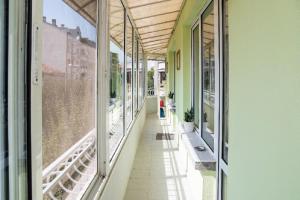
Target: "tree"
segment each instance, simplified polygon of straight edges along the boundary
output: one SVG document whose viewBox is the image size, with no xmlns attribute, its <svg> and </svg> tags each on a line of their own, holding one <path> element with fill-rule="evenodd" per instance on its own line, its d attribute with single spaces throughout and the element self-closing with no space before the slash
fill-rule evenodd
<svg viewBox="0 0 300 200">
<path fill-rule="evenodd" d="M 148 88 L 154 88 L 154 77 L 153 79 L 154 73 L 154 68 L 152 68 L 147 72 L 148 80 Z"/>
</svg>

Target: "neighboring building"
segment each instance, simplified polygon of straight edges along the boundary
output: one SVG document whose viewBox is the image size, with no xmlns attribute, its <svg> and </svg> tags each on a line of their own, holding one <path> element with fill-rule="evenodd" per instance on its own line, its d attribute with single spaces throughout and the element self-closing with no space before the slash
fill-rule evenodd
<svg viewBox="0 0 300 200">
<path fill-rule="evenodd" d="M 83 38 L 81 32 L 80 28 L 78 26 L 74 29 L 65 27 L 65 25 L 58 26 L 55 19 L 52 19 L 52 23 L 48 23 L 45 16 L 43 19 L 43 36 L 44 34 L 42 47 L 43 52 L 47 52 L 47 56 L 43 55 L 43 73 L 59 73 L 63 74 L 67 73 L 69 78 L 77 79 L 81 77 L 89 72 L 89 77 L 91 78 L 93 74 L 95 63 L 96 65 L 96 43 L 92 41 L 87 38 Z"/>
</svg>

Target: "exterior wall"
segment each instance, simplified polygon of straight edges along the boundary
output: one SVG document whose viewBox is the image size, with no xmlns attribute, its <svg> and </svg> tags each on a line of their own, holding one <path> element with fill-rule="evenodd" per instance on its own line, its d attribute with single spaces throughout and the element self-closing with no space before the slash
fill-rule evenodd
<svg viewBox="0 0 300 200">
<path fill-rule="evenodd" d="M 206 2 L 206 0 L 190 0 L 186 2 L 184 8 L 182 12 L 176 28 L 174 33 L 170 41 L 168 48 L 167 60 L 168 60 L 168 77 L 169 90 L 174 91 L 174 78 L 173 80 L 174 72 L 174 57 L 173 53 L 179 50 L 181 51 L 181 57 L 180 70 L 175 70 L 175 92 L 176 112 L 179 120 L 183 121 L 184 113 L 191 105 L 191 34 L 190 30 L 197 15 L 199 14 L 200 10 Z"/>
<path fill-rule="evenodd" d="M 106 182 L 101 195 L 100 193 L 100 200 L 123 200 L 126 191 L 127 185 L 130 175 L 134 160 L 140 137 L 145 121 L 146 117 L 146 108 L 147 106 L 145 102 L 144 105 L 139 114 L 129 133 L 128 137 L 125 141 L 124 145 L 112 169 L 111 174 L 107 177 Z"/>
<path fill-rule="evenodd" d="M 147 106 L 147 114 L 156 113 L 158 113 L 158 106 L 159 106 L 157 98 L 158 99 L 159 99 L 158 96 L 149 96 L 145 99 Z"/>
<path fill-rule="evenodd" d="M 300 131 L 299 127 L 300 115 L 300 94 L 299 90 L 300 82 L 300 5 L 299 0 L 278 0 L 274 1 L 268 0 L 263 1 L 259 0 L 248 1 L 230 0 L 229 11 L 229 53 L 230 57 L 229 72 L 229 145 L 229 195 L 228 200 L 264 200 L 268 199 L 277 200 L 300 200 L 299 186 L 300 172 L 300 161 L 299 157 L 300 145 Z"/>
<path fill-rule="evenodd" d="M 300 2 L 296 0 L 287 1 L 283 0 L 274 1 L 270 0 L 263 1 L 257 0 L 251 1 L 229 0 L 229 56 L 230 60 L 229 71 L 229 153 L 228 200 L 264 200 L 268 199 L 277 200 L 287 199 L 292 200 L 300 200 L 299 186 L 300 172 L 299 174 L 300 164 L 298 152 L 300 151 L 300 133 L 299 129 L 300 113 L 300 95 L 299 91 L 300 81 L 300 38 Z M 176 29 L 168 47 L 168 77 L 169 91 L 173 88 L 173 52 L 181 49 L 181 69 L 176 72 L 176 111 L 175 122 L 183 121 L 183 113 L 190 104 L 190 84 L 191 50 L 190 31 L 193 21 L 206 1 L 187 0 Z"/>
<path fill-rule="evenodd" d="M 47 56 L 43 56 L 43 70 L 44 72 L 53 73 L 65 73 L 66 69 L 66 65 L 67 49 L 67 32 L 64 31 L 51 24 L 45 23 L 43 23 L 43 38 L 46 38 L 45 39 L 42 44 L 42 52 L 47 52 Z"/>
</svg>

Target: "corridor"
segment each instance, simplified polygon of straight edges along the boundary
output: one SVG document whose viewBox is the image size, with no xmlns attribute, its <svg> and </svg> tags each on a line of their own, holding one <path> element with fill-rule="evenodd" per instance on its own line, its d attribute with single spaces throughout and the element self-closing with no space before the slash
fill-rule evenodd
<svg viewBox="0 0 300 200">
<path fill-rule="evenodd" d="M 128 181 L 127 191 L 125 196 L 125 200 L 192 200 L 193 198 L 187 196 L 188 192 L 188 184 L 186 184 L 187 179 L 186 172 L 186 165 L 185 156 L 179 151 L 178 144 L 178 136 L 173 131 L 167 119 L 158 119 L 157 115 L 153 114 L 154 115 L 148 115 L 147 118 L 137 151 L 129 182 Z M 159 140 L 157 133 L 162 133 L 166 134 L 169 133 L 169 140 Z"/>
</svg>

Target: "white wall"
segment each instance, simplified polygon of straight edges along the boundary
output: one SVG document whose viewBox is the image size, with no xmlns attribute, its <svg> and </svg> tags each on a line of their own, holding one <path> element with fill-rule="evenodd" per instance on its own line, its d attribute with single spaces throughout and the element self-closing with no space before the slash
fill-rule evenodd
<svg viewBox="0 0 300 200">
<path fill-rule="evenodd" d="M 158 103 L 157 96 L 150 96 L 146 97 L 146 102 L 147 106 L 146 109 L 147 114 L 156 113 L 158 112 Z"/>
</svg>

